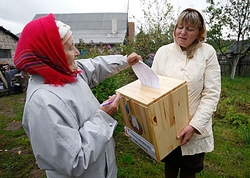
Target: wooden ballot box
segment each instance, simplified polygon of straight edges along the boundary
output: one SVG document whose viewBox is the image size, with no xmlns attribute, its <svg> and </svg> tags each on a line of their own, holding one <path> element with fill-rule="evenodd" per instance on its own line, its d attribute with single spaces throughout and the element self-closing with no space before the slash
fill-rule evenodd
<svg viewBox="0 0 250 178">
<path fill-rule="evenodd" d="M 154 159 L 160 161 L 181 143 L 181 139 L 177 139 L 178 133 L 188 124 L 189 120 L 188 100 L 187 83 L 184 81 L 158 75 L 160 83 L 160 88 L 154 88 L 143 85 L 137 80 L 122 87 L 116 90 L 118 92 L 123 96 L 120 100 L 120 108 L 127 133 L 130 135 L 130 139 Z"/>
</svg>

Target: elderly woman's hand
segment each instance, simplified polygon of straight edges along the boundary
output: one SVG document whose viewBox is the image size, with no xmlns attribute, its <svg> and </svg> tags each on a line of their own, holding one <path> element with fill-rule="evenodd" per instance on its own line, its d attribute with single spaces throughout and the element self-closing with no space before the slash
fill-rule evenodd
<svg viewBox="0 0 250 178">
<path fill-rule="evenodd" d="M 137 63 L 137 61 L 138 63 L 140 59 L 142 62 L 142 60 L 141 56 L 133 52 L 133 53 L 130 54 L 127 58 L 127 60 L 130 66 L 131 66 Z"/>
<path fill-rule="evenodd" d="M 126 125 L 124 128 L 124 135 L 129 138 L 130 138 L 130 136 L 127 132 Z"/>
<path fill-rule="evenodd" d="M 104 102 L 108 104 L 102 106 L 102 104 L 100 108 L 102 110 L 111 116 L 117 113 L 118 111 L 119 101 L 121 97 L 121 94 L 117 92 L 116 93 L 116 94 L 112 96 L 110 96 L 108 100 L 107 100 Z"/>
</svg>

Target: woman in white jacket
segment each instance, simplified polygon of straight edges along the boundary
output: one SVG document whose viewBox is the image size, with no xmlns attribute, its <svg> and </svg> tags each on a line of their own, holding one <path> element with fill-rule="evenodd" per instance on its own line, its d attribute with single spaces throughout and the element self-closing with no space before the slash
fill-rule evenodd
<svg viewBox="0 0 250 178">
<path fill-rule="evenodd" d="M 160 47 L 156 53 L 152 66 L 152 68 L 157 74 L 184 80 L 188 82 L 188 93 L 190 116 L 190 123 L 181 131 L 177 137 L 183 139 L 179 147 L 178 147 L 162 160 L 165 164 L 165 177 L 176 178 L 180 170 L 180 177 L 192 178 L 196 176 L 196 173 L 203 170 L 203 166 L 204 156 L 206 152 L 211 152 L 214 148 L 214 141 L 212 127 L 212 115 L 216 108 L 220 97 L 221 87 L 221 77 L 220 68 L 214 48 L 208 44 L 204 43 L 206 36 L 206 29 L 204 19 L 199 11 L 189 8 L 181 12 L 181 13 L 177 20 L 174 30 L 174 43 Z"/>
<path fill-rule="evenodd" d="M 116 55 L 104 56 L 100 56 L 93 59 L 82 59 L 75 61 L 75 57 L 79 55 L 79 51 L 75 48 L 70 26 L 55 20 L 53 13 L 32 21 L 27 24 L 24 29 L 19 40 L 14 60 L 16 67 L 30 74 L 31 78 L 29 80 L 22 124 L 30 140 L 34 154 L 39 167 L 45 171 L 48 178 L 114 178 L 118 177 L 115 156 L 115 146 L 113 138 L 113 133 L 118 122 L 111 117 L 117 112 L 119 102 L 120 94 L 115 95 L 110 97 L 107 102 L 114 101 L 110 105 L 101 106 L 91 91 L 90 87 L 96 86 L 99 82 L 112 75 L 141 60 L 141 57 L 134 53 L 128 56 Z"/>
</svg>

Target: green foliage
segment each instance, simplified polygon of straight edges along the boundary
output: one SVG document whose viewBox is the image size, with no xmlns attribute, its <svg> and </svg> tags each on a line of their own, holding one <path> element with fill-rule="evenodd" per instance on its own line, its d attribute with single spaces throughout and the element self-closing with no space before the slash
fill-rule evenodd
<svg viewBox="0 0 250 178">
<path fill-rule="evenodd" d="M 240 42 L 243 42 L 250 37 L 249 29 L 250 6 L 250 0 L 229 0 L 224 4 L 221 2 L 216 3 L 215 5 L 214 1 L 210 1 L 210 5 L 204 11 L 207 17 L 207 24 L 209 27 L 208 36 L 208 40 L 225 56 L 230 63 L 232 67 L 231 78 L 234 79 L 237 65 L 245 50 L 243 46 Z M 222 45 L 222 41 L 226 39 L 231 40 L 229 41 L 235 40 L 235 44 L 234 54 L 233 58 L 227 58 L 227 55 L 224 54 L 225 50 L 224 46 Z"/>
<path fill-rule="evenodd" d="M 132 154 L 124 154 L 121 158 L 124 164 L 134 165 L 132 164 L 134 164 L 134 160 L 132 156 L 130 155 Z"/>
<path fill-rule="evenodd" d="M 143 59 L 147 59 L 149 53 L 156 53 L 156 52 L 160 47 L 169 43 L 173 42 L 173 38 L 172 31 L 167 32 L 169 33 L 163 34 L 159 32 L 158 32 L 147 34 L 145 32 L 141 31 L 136 35 L 135 49 L 135 53 L 136 52 L 141 55 Z M 173 29 L 174 28 L 170 29 L 173 30 Z"/>
<path fill-rule="evenodd" d="M 156 1 L 152 0 L 141 0 L 143 11 L 144 16 L 142 17 L 144 18 L 139 21 L 140 26 L 139 28 L 140 32 L 136 35 L 136 40 L 134 48 L 136 49 L 134 50 L 144 58 L 142 59 L 147 59 L 149 53 L 155 53 L 159 48 L 159 47 L 167 44 L 173 42 L 173 21 L 174 23 L 173 14 L 173 8 L 169 2 L 169 0 L 160 0 Z"/>
<path fill-rule="evenodd" d="M 250 162 L 249 158 L 250 154 L 249 139 L 249 124 L 250 98 L 249 94 L 250 84 L 250 78 L 236 78 L 232 80 L 228 77 L 222 77 L 222 94 L 217 111 L 214 116 L 214 126 L 215 149 L 212 153 L 207 153 L 205 157 L 205 162 L 204 171 L 198 174 L 196 178 L 241 177 L 250 177 Z M 20 177 L 24 178 L 33 177 L 44 177 L 44 171 L 40 171 L 37 167 L 29 141 L 22 128 L 10 127 L 14 124 L 21 124 L 22 112 L 25 100 L 25 93 L 0 97 L 0 137 L 1 141 L 0 150 L 0 177 L 6 178 L 13 177 Z M 125 136 L 124 137 L 123 123 L 120 111 L 114 118 L 119 122 L 114 134 L 114 138 L 116 143 L 116 155 L 118 170 L 118 178 L 164 178 L 164 164 L 160 162 L 156 162 Z M 234 123 L 230 118 L 234 117 L 238 115 L 236 120 L 241 120 Z M 124 74 L 123 78 L 130 78 L 130 75 Z M 118 80 L 123 83 L 118 86 L 127 84 L 122 80 Z M 226 119 L 223 115 L 227 115 Z M 132 72 L 128 70 L 127 72 Z"/>
<path fill-rule="evenodd" d="M 131 41 L 127 41 L 129 42 L 125 45 L 121 45 L 119 44 L 114 46 L 115 52 L 114 51 L 115 55 L 117 53 L 124 55 L 127 55 L 133 53 L 131 52 L 135 52 L 134 47 L 134 42 Z"/>
<path fill-rule="evenodd" d="M 216 3 L 215 5 L 214 1 L 210 1 L 210 5 L 204 11 L 207 17 L 207 24 L 210 28 L 215 41 L 217 41 L 224 38 L 224 39 L 228 38 L 229 39 L 236 39 L 237 41 L 242 40 L 249 38 L 249 26 L 248 22 L 250 10 L 250 3 L 249 1 L 241 0 L 230 0 L 225 3 L 221 2 Z"/>
<path fill-rule="evenodd" d="M 115 75 L 112 77 L 108 78 L 102 82 L 97 85 L 96 87 L 92 88 L 92 91 L 99 101 L 100 102 L 102 102 L 108 99 L 108 96 L 113 96 L 111 95 L 115 94 L 115 90 L 136 79 L 136 77 L 133 72 L 131 68 L 128 68 Z"/>
<path fill-rule="evenodd" d="M 110 45 L 101 43 L 101 41 L 99 44 L 95 44 L 92 40 L 89 44 L 86 44 L 83 40 L 79 40 L 79 43 L 76 44 L 76 47 L 79 51 L 81 53 L 79 57 L 77 58 L 93 58 L 97 56 L 104 55 L 110 55 L 115 54 L 115 51 L 112 50 Z"/>
<path fill-rule="evenodd" d="M 143 59 L 146 59 L 148 56 L 147 55 L 152 52 L 156 52 L 157 49 L 154 49 L 154 41 L 152 41 L 149 34 L 145 34 L 142 30 L 141 32 L 137 34 L 136 39 L 135 47 L 135 51 L 142 56 Z"/>
<path fill-rule="evenodd" d="M 248 146 L 250 147 L 250 123 L 247 125 L 241 125 L 240 129 Z"/>
<path fill-rule="evenodd" d="M 144 33 L 153 34 L 158 34 L 156 33 L 163 34 L 169 32 L 169 28 L 171 28 L 171 24 L 172 24 L 174 20 L 173 15 L 173 7 L 170 2 L 169 0 L 156 0 L 158 1 L 152 0 L 140 0 L 142 8 L 143 14 L 143 19 L 138 23 L 141 25 L 140 30 L 146 32 Z"/>
<path fill-rule="evenodd" d="M 217 119 L 221 119 L 222 121 L 231 125 L 237 126 L 250 123 L 250 97 L 248 93 L 248 89 L 250 88 L 250 79 L 248 78 L 236 78 L 232 80 L 228 77 L 222 77 L 222 87 L 221 98 L 217 108 L 217 113 L 216 111 L 215 115 Z M 247 90 L 242 90 L 243 85 Z"/>
<path fill-rule="evenodd" d="M 207 153 L 205 159 L 205 169 L 202 173 L 204 178 L 208 178 L 231 177 L 249 177 L 250 170 L 249 166 L 247 166 L 250 162 L 248 158 L 250 153 L 250 149 L 246 146 L 239 130 L 238 129 L 227 124 L 219 123 L 221 122 L 216 122 L 214 126 L 215 149 L 212 153 Z"/>
<path fill-rule="evenodd" d="M 115 94 L 115 90 L 132 81 L 136 79 L 136 77 L 133 72 L 131 68 L 128 68 L 115 75 L 112 77 L 108 78 L 96 86 L 92 88 L 92 91 L 99 101 L 100 102 L 102 102 L 108 99 L 108 96 L 113 96 L 111 95 Z M 81 39 L 78 44 L 76 44 L 77 49 L 80 51 L 84 50 L 84 53 L 78 58 L 93 58 L 97 56 L 106 55 L 113 55 L 117 54 L 128 55 L 132 53 L 134 51 L 133 48 L 134 43 L 129 41 L 129 45 L 117 45 L 113 46 L 113 48 L 109 45 L 101 43 L 97 45 L 92 42 L 89 44 L 84 43 Z"/>
<path fill-rule="evenodd" d="M 248 159 L 250 155 L 249 143 L 250 117 L 250 97 L 249 93 L 250 87 L 250 78 L 236 78 L 232 80 L 228 77 L 222 77 L 222 92 L 220 101 L 217 110 L 214 114 L 214 127 L 215 149 L 213 152 L 206 154 L 204 171 L 197 175 L 197 178 L 237 177 L 250 177 L 250 160 Z M 20 177 L 24 178 L 33 177 L 45 177 L 44 171 L 39 172 L 33 154 L 30 143 L 22 127 L 14 127 L 16 124 L 20 126 L 24 104 L 25 93 L 16 95 L 12 95 L 0 98 L 0 137 L 1 141 L 0 148 L 0 177 L 6 178 L 13 177 Z M 141 26 L 135 42 L 129 42 L 125 45 L 119 45 L 111 46 L 103 43 L 95 44 L 92 41 L 88 46 L 84 41 L 80 41 L 77 47 L 82 53 L 81 58 L 93 58 L 100 55 L 119 54 L 127 55 L 134 51 L 141 55 L 145 59 L 149 53 L 155 53 L 160 46 L 173 42 L 173 21 L 172 9 L 167 0 L 154 1 L 152 0 L 141 0 L 141 2 L 146 2 L 144 8 L 145 22 L 146 27 Z M 164 164 L 156 161 L 151 158 L 136 145 L 124 136 L 123 123 L 121 115 L 119 111 L 114 118 L 119 122 L 114 134 L 114 138 L 116 143 L 116 154 L 118 170 L 118 178 L 164 178 Z M 114 94 L 116 89 L 136 79 L 132 70 L 129 68 L 107 79 L 91 89 L 100 102 L 106 100 L 109 96 Z M 228 41 L 222 41 L 221 37 L 223 28 L 226 22 L 226 17 L 224 13 L 219 19 L 218 15 L 222 9 L 213 7 L 210 8 L 211 15 L 211 25 L 215 25 L 208 33 L 208 41 L 215 39 L 219 40 L 219 47 L 221 51 L 225 52 Z M 157 14 L 151 9 L 158 9 Z M 153 7 L 155 2 L 158 8 Z M 166 5 L 161 5 L 162 1 Z"/>
<path fill-rule="evenodd" d="M 16 95 L 12 95 L 0 98 L 0 116 L 1 120 L 0 129 L 0 137 L 1 141 L 0 148 L 0 177 L 6 178 L 13 177 L 24 177 L 24 178 L 29 176 L 29 172 L 34 168 L 35 162 L 32 152 L 31 148 L 30 143 L 21 125 L 22 114 L 25 100 L 25 93 Z"/>
</svg>

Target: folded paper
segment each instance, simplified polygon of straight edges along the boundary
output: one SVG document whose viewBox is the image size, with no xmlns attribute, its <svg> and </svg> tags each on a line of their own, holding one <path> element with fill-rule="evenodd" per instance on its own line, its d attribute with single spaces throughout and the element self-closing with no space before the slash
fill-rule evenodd
<svg viewBox="0 0 250 178">
<path fill-rule="evenodd" d="M 140 80 L 141 84 L 154 88 L 159 88 L 160 86 L 159 82 L 159 78 L 151 68 L 147 65 L 141 61 L 139 61 L 139 62 L 132 66 L 132 68 L 134 72 L 138 78 Z"/>
</svg>

